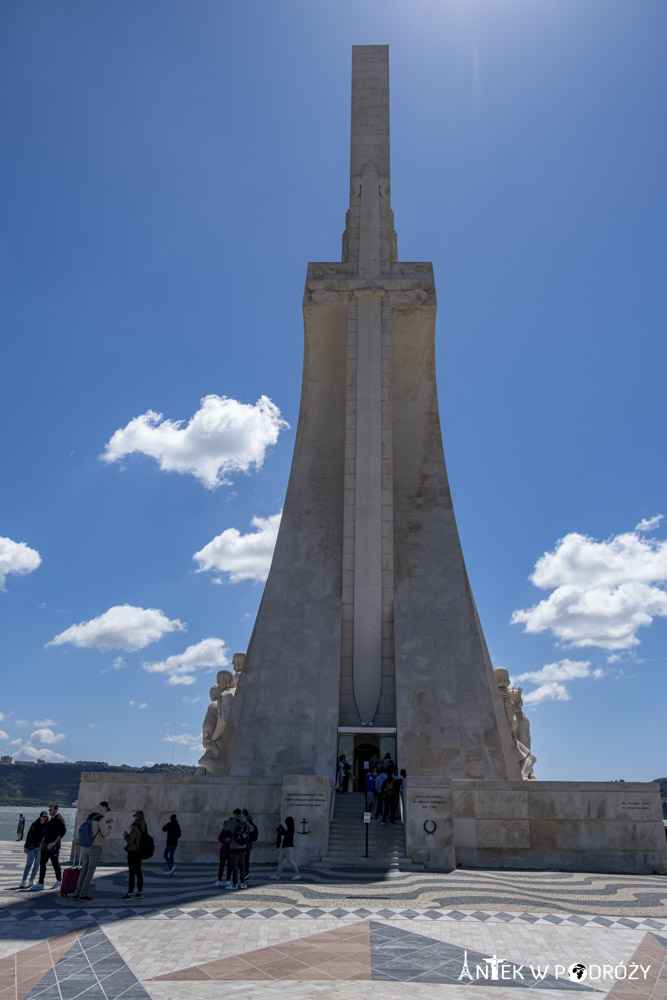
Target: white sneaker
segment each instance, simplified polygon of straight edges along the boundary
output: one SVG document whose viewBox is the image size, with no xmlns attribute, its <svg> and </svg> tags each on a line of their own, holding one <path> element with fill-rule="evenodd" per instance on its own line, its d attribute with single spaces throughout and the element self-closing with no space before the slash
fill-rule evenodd
<svg viewBox="0 0 667 1000">
<path fill-rule="evenodd" d="M 227 888 L 231 888 L 233 883 L 230 881 L 226 881 L 225 886 Z"/>
<path fill-rule="evenodd" d="M 301 875 L 299 874 L 295 874 L 297 875 L 292 876 L 292 881 L 296 881 L 301 879 Z"/>
<path fill-rule="evenodd" d="M 269 877 L 272 879 L 273 880 L 280 880 L 281 876 L 275 874 Z"/>
<path fill-rule="evenodd" d="M 24 880 L 24 881 L 21 882 L 18 888 L 20 889 L 24 889 L 28 887 L 29 883 Z"/>
<path fill-rule="evenodd" d="M 168 873 L 169 875 L 173 875 L 176 870 L 176 866 L 173 866 L 169 871 Z"/>
<path fill-rule="evenodd" d="M 247 889 L 248 887 L 247 883 L 244 882 L 240 884 L 239 888 L 242 889 Z"/>
<path fill-rule="evenodd" d="M 231 886 L 233 890 L 237 890 L 239 889 L 239 885 L 237 884 Z"/>
<path fill-rule="evenodd" d="M 166 877 L 167 876 L 171 875 L 171 869 L 166 869 L 168 870 L 164 870 L 163 873 Z"/>
<path fill-rule="evenodd" d="M 57 889 L 61 887 L 61 880 L 57 880 L 51 887 L 53 889 Z"/>
<path fill-rule="evenodd" d="M 215 887 L 222 887 L 223 885 L 223 883 L 219 880 L 218 880 L 214 883 Z"/>
<path fill-rule="evenodd" d="M 43 883 L 35 882 L 30 887 L 30 891 L 44 890 L 44 885 Z"/>
</svg>

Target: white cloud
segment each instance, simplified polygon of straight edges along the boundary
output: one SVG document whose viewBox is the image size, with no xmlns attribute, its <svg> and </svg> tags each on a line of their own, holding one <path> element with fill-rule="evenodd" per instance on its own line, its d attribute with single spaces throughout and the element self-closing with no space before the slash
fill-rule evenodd
<svg viewBox="0 0 667 1000">
<path fill-rule="evenodd" d="M 19 739 L 14 739 L 9 742 L 9 746 L 13 747 L 17 747 L 22 745 L 23 744 L 23 740 Z"/>
<path fill-rule="evenodd" d="M 7 537 L 0 537 L 0 592 L 5 590 L 4 583 L 8 574 L 24 575 L 33 572 L 41 564 L 41 558 L 38 552 L 23 542 L 15 542 Z"/>
<path fill-rule="evenodd" d="M 144 702 L 140 703 L 134 700 L 130 700 L 128 703 L 129 707 L 134 707 L 138 709 L 145 709 L 149 707 L 149 704 Z"/>
<path fill-rule="evenodd" d="M 545 590 L 554 588 L 550 596 L 528 609 L 514 611 L 511 622 L 524 624 L 526 633 L 537 633 L 550 629 L 557 639 L 574 647 L 598 646 L 611 651 L 625 649 L 640 644 L 636 634 L 639 628 L 649 626 L 655 616 L 667 616 L 667 541 L 642 537 L 638 532 L 641 522 L 635 531 L 618 535 L 601 542 L 574 532 L 559 540 L 554 551 L 545 553 L 538 561 L 530 578 L 535 585 Z"/>
<path fill-rule="evenodd" d="M 202 399 L 200 408 L 189 421 L 164 419 L 163 415 L 150 410 L 130 421 L 125 427 L 116 431 L 106 445 L 101 459 L 107 462 L 118 462 L 127 455 L 138 452 L 156 459 L 162 470 L 192 474 L 209 489 L 231 482 L 229 475 L 234 472 L 247 472 L 253 465 L 257 470 L 262 466 L 267 448 L 275 444 L 282 429 L 289 426 L 283 419 L 277 406 L 267 396 L 261 396 L 253 406 L 224 396 L 208 395 Z"/>
<path fill-rule="evenodd" d="M 32 725 L 39 727 L 50 727 L 56 725 L 58 721 L 48 718 L 41 720 L 33 720 Z"/>
<path fill-rule="evenodd" d="M 144 767 L 148 767 L 149 768 L 155 766 L 156 762 L 154 761 L 145 761 L 142 766 Z"/>
<path fill-rule="evenodd" d="M 526 706 L 534 706 L 551 701 L 565 701 L 570 700 L 570 696 L 566 688 L 562 684 L 555 682 L 550 682 L 541 685 L 537 688 L 524 696 L 523 701 Z"/>
<path fill-rule="evenodd" d="M 658 527 L 663 518 L 663 514 L 658 514 L 649 519 L 643 518 L 635 527 L 635 532 L 649 532 Z"/>
<path fill-rule="evenodd" d="M 256 530 L 243 536 L 236 528 L 228 528 L 193 555 L 193 559 L 200 565 L 196 572 L 212 571 L 228 573 L 230 582 L 235 583 L 245 580 L 265 581 L 269 571 L 282 515 L 281 512 L 266 518 L 254 517 L 251 523 Z"/>
<path fill-rule="evenodd" d="M 28 727 L 30 723 L 26 720 L 20 719 L 16 719 L 14 722 L 15 727 L 19 728 L 23 728 Z"/>
<path fill-rule="evenodd" d="M 5 741 L 9 740 L 9 735 L 6 731 L 2 730 L 0 730 L 0 740 Z"/>
<path fill-rule="evenodd" d="M 224 667 L 228 665 L 230 661 L 227 649 L 223 640 L 210 637 L 194 645 L 188 647 L 183 653 L 170 656 L 162 661 L 142 664 L 144 670 L 150 673 L 160 673 L 168 676 L 168 684 L 173 685 L 190 685 L 194 683 L 198 672 Z"/>
<path fill-rule="evenodd" d="M 186 704 L 194 704 L 200 701 L 200 696 L 191 697 L 185 696 L 184 695 L 182 700 Z"/>
<path fill-rule="evenodd" d="M 30 734 L 29 740 L 34 743 L 45 744 L 55 744 L 62 741 L 67 736 L 63 733 L 55 733 L 51 728 L 40 728 Z"/>
<path fill-rule="evenodd" d="M 598 679 L 604 676 L 604 671 L 600 668 L 591 671 L 591 661 L 575 661 L 567 658 L 550 664 L 544 665 L 541 669 L 520 674 L 512 678 L 512 682 L 516 684 L 528 682 L 539 686 L 523 696 L 524 703 L 529 706 L 535 706 L 542 703 L 556 700 L 563 701 L 570 700 L 570 695 L 563 682 L 592 677 Z"/>
<path fill-rule="evenodd" d="M 89 723 L 88 726 L 88 728 L 97 728 L 99 724 L 95 723 Z"/>
<path fill-rule="evenodd" d="M 166 633 L 185 629 L 185 625 L 178 619 L 170 620 L 158 609 L 146 609 L 129 605 L 113 606 L 97 618 L 70 627 L 50 641 L 46 646 L 54 646 L 70 643 L 78 647 L 95 647 L 102 649 L 118 647 L 129 651 L 138 650 L 159 639 Z"/>
<path fill-rule="evenodd" d="M 202 751 L 201 737 L 186 733 L 180 733 L 178 734 L 172 734 L 163 737 L 163 741 L 170 743 L 186 746 L 191 752 Z"/>
<path fill-rule="evenodd" d="M 554 681 L 562 682 L 591 676 L 591 663 L 587 661 L 575 661 L 568 659 L 564 659 L 557 662 L 543 666 L 540 670 L 527 672 L 513 677 L 513 682 L 519 683 L 528 681 L 539 684 Z"/>
<path fill-rule="evenodd" d="M 46 761 L 48 763 L 54 763 L 63 762 L 69 760 L 66 756 L 58 752 L 47 749 L 36 749 L 30 745 L 26 744 L 16 753 L 15 757 L 22 756 L 34 761 L 38 759 Z"/>
<path fill-rule="evenodd" d="M 8 718 L 9 717 L 4 714 L 6 713 L 0 712 L 0 721 L 6 721 L 4 720 Z"/>
</svg>

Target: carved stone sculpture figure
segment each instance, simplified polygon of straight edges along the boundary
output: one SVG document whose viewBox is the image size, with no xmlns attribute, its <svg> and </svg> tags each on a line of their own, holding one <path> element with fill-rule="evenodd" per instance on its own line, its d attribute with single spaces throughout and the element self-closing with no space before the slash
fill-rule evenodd
<svg viewBox="0 0 667 1000">
<path fill-rule="evenodd" d="M 202 727 L 202 742 L 205 752 L 198 762 L 198 774 L 213 773 L 219 750 L 219 743 L 230 715 L 236 680 L 231 671 L 225 669 L 218 672 L 215 685 L 210 690 L 210 701 Z M 235 654 L 239 657 L 245 654 Z M 239 673 L 243 665 L 241 662 Z"/>
<path fill-rule="evenodd" d="M 503 668 L 496 668 L 494 673 L 502 699 L 505 712 L 509 728 L 513 738 L 516 739 L 516 726 L 514 705 L 510 696 L 510 681 L 508 671 Z"/>
<path fill-rule="evenodd" d="M 509 687 L 509 675 L 506 669 L 498 668 L 494 672 L 502 699 L 511 734 L 517 749 L 522 778 L 526 780 L 536 780 L 533 769 L 536 759 L 530 748 L 531 742 L 530 725 L 523 711 L 522 689 Z"/>
</svg>

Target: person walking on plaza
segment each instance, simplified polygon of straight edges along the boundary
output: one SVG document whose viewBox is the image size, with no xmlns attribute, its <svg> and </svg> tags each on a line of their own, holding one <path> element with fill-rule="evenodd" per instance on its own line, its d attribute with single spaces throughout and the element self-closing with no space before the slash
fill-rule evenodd
<svg viewBox="0 0 667 1000">
<path fill-rule="evenodd" d="M 106 816 L 109 811 L 109 804 L 105 801 L 101 801 L 98 810 L 90 813 L 85 821 L 81 825 L 78 832 L 78 841 L 81 851 L 81 867 L 73 899 L 90 900 L 90 886 L 96 869 L 99 864 L 105 840 L 109 833 Z"/>
<path fill-rule="evenodd" d="M 21 841 L 23 840 L 25 824 L 25 819 L 24 815 L 20 812 L 17 828 L 17 841 Z"/>
<path fill-rule="evenodd" d="M 219 888 L 221 887 L 232 888 L 231 873 L 231 855 L 230 848 L 232 837 L 231 829 L 229 827 L 229 821 L 225 821 L 221 830 L 218 836 L 218 840 L 221 845 L 219 852 L 218 878 L 214 885 Z M 226 866 L 226 883 L 222 881 Z"/>
<path fill-rule="evenodd" d="M 24 847 L 24 851 L 26 854 L 26 862 L 21 883 L 20 888 L 28 888 L 31 882 L 37 874 L 39 866 L 44 830 L 48 817 L 47 811 L 42 811 L 39 816 L 31 825 L 28 831 Z"/>
<path fill-rule="evenodd" d="M 142 849 L 142 839 L 148 832 L 143 810 L 138 810 L 134 813 L 134 817 L 129 832 L 123 832 L 126 843 L 125 848 L 128 858 L 128 870 L 129 880 L 128 891 L 123 898 L 127 899 L 134 898 L 143 898 Z M 137 892 L 133 891 L 136 878 Z"/>
<path fill-rule="evenodd" d="M 48 808 L 49 815 L 44 828 L 44 835 L 41 849 L 40 862 L 39 880 L 31 886 L 31 890 L 43 890 L 47 864 L 51 861 L 56 878 L 53 888 L 59 888 L 61 883 L 61 868 L 59 860 L 60 846 L 66 831 L 66 826 L 63 818 L 59 812 L 59 806 L 53 802 Z"/>
<path fill-rule="evenodd" d="M 167 833 L 165 852 L 163 856 L 167 866 L 167 870 L 163 873 L 170 876 L 175 872 L 174 855 L 179 840 L 182 834 L 180 826 L 178 822 L 176 814 L 171 814 L 169 822 L 162 827 L 162 831 Z"/>
<path fill-rule="evenodd" d="M 247 889 L 245 866 L 246 849 L 250 838 L 250 829 L 245 817 L 240 809 L 235 809 L 230 824 L 232 838 L 230 844 L 230 851 L 233 889 Z"/>
<path fill-rule="evenodd" d="M 245 881 L 247 882 L 250 872 L 250 856 L 253 845 L 258 839 L 258 829 L 247 809 L 243 809 L 242 812 L 248 825 L 249 831 L 249 840 L 246 847 L 245 858 Z"/>
<path fill-rule="evenodd" d="M 276 845 L 279 850 L 277 868 L 277 872 L 270 878 L 277 880 L 281 879 L 283 866 L 286 862 L 291 867 L 294 873 L 292 877 L 293 882 L 302 878 L 293 856 L 295 829 L 294 819 L 291 817 L 286 817 L 284 827 L 281 823 L 277 828 L 277 834 Z"/>
</svg>

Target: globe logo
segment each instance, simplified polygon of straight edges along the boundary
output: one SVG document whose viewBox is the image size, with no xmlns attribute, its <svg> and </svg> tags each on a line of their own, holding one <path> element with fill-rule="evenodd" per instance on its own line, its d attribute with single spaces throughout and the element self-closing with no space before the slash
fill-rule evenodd
<svg viewBox="0 0 667 1000">
<path fill-rule="evenodd" d="M 577 963 L 570 966 L 567 971 L 568 978 L 574 982 L 580 981 L 586 978 L 586 966 L 580 963 Z"/>
</svg>

